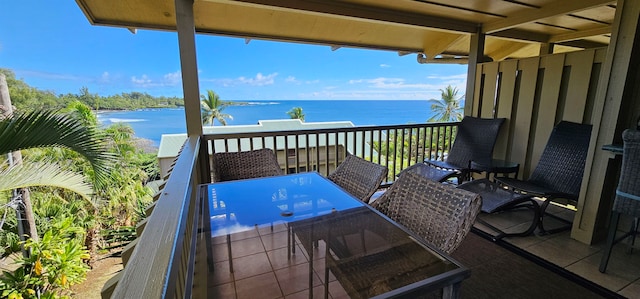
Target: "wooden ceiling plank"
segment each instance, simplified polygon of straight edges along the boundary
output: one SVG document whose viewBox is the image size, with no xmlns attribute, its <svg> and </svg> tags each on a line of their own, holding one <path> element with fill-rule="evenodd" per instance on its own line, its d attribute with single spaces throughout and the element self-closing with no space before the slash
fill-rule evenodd
<svg viewBox="0 0 640 299">
<path fill-rule="evenodd" d="M 520 12 L 504 19 L 489 23 L 483 25 L 483 33 L 488 34 L 493 33 L 515 27 L 519 25 L 554 16 L 567 14 L 588 9 L 613 3 L 616 1 L 606 0 L 565 0 L 563 1 L 558 1 L 543 7 L 537 10 L 528 9 L 524 9 Z"/>
<path fill-rule="evenodd" d="M 555 43 L 567 41 L 580 39 L 582 38 L 600 35 L 609 34 L 611 33 L 612 28 L 611 24 L 607 26 L 601 27 L 584 30 L 562 34 L 554 35 L 549 38 L 549 43 Z"/>
<path fill-rule="evenodd" d="M 235 1 L 221 1 L 225 3 L 239 5 L 256 5 L 264 8 L 294 10 L 309 14 L 310 13 L 350 18 L 375 22 L 385 22 L 437 29 L 465 33 L 472 33 L 477 31 L 478 24 L 473 22 L 459 20 L 451 18 L 441 17 L 379 8 L 370 6 L 358 5 L 340 1 L 330 0 L 287 0 L 283 1 L 273 0 L 237 0 Z M 200 0 L 204 2 L 222 2 L 217 0 Z"/>
</svg>

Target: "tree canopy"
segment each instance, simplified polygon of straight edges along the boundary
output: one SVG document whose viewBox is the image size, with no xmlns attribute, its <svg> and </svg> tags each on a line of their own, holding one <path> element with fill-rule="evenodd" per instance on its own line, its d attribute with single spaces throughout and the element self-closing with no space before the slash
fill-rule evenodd
<svg viewBox="0 0 640 299">
<path fill-rule="evenodd" d="M 444 89 L 440 89 L 441 93 L 441 100 L 431 99 L 429 101 L 431 109 L 435 114 L 432 117 L 428 119 L 428 122 L 451 122 L 460 121 L 464 115 L 463 107 L 464 95 L 458 97 L 458 89 L 450 85 Z"/>
<path fill-rule="evenodd" d="M 201 108 L 202 124 L 208 124 L 212 126 L 214 125 L 214 119 L 224 126 L 227 124 L 226 119 L 232 119 L 234 118 L 230 115 L 222 112 L 229 104 L 221 100 L 219 96 L 215 92 L 211 90 L 207 90 L 207 95 L 201 95 Z"/>
<path fill-rule="evenodd" d="M 129 110 L 147 108 L 167 108 L 184 106 L 184 99 L 177 97 L 157 97 L 144 93 L 138 92 L 122 93 L 114 95 L 103 96 L 90 92 L 87 87 L 82 87 L 77 94 L 70 93 L 57 95 L 52 91 L 41 90 L 30 86 L 22 80 L 16 78 L 15 73 L 8 69 L 0 68 L 0 73 L 5 74 L 12 102 L 18 111 L 22 111 L 40 109 L 61 109 L 67 107 L 72 101 L 79 101 L 94 110 Z"/>
</svg>

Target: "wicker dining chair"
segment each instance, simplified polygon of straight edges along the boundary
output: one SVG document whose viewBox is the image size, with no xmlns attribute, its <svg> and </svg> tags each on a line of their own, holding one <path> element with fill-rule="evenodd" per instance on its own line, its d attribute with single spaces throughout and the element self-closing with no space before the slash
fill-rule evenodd
<svg viewBox="0 0 640 299">
<path fill-rule="evenodd" d="M 577 204 L 583 177 L 584 169 L 591 136 L 592 125 L 561 121 L 554 128 L 551 133 L 537 165 L 528 179 L 524 180 L 506 177 L 495 177 L 497 182 L 517 192 L 544 198 L 545 200 L 540 207 L 540 217 L 538 224 L 540 234 L 546 234 L 558 232 L 571 228 L 571 222 L 551 214 L 544 213 L 552 201 L 559 201 Z M 564 226 L 549 230 L 545 229 L 543 220 L 546 215 L 568 224 Z"/>
<path fill-rule="evenodd" d="M 470 230 L 479 212 L 481 205 L 481 198 L 478 194 L 455 188 L 455 186 L 434 181 L 413 172 L 408 172 L 401 175 L 383 195 L 371 204 L 376 209 L 448 254 L 452 253 L 464 239 Z"/>
<path fill-rule="evenodd" d="M 485 164 L 490 165 L 492 159 L 494 147 L 501 127 L 505 120 L 504 118 L 478 118 L 469 116 L 465 116 L 462 120 L 457 128 L 456 136 L 445 160 L 444 161 L 428 159 L 424 161 L 429 166 L 444 170 L 449 171 L 448 175 L 442 178 L 440 174 L 432 179 L 443 182 L 451 178 L 457 178 L 459 183 L 469 179 L 471 162 L 474 161 Z"/>
<path fill-rule="evenodd" d="M 264 149 L 240 152 L 227 152 L 215 153 L 213 156 L 213 170 L 214 168 L 213 178 L 214 182 L 254 178 L 272 176 L 276 176 L 284 174 L 277 160 L 277 157 L 271 149 L 266 148 Z"/>
<path fill-rule="evenodd" d="M 600 272 L 604 273 L 607 267 L 613 245 L 618 242 L 628 237 L 632 237 L 630 249 L 632 248 L 638 228 L 638 219 L 640 216 L 640 170 L 640 136 L 640 131 L 633 129 L 628 129 L 623 132 L 623 154 L 620 175 L 617 188 L 609 225 L 609 231 L 606 245 L 599 268 Z M 617 228 L 621 215 L 629 216 L 633 218 L 630 231 L 616 238 Z"/>
<path fill-rule="evenodd" d="M 386 178 L 388 171 L 387 167 L 366 160 L 353 155 L 348 155 L 342 162 L 327 178 L 335 183 L 355 197 L 368 204 L 371 197 Z"/>
</svg>

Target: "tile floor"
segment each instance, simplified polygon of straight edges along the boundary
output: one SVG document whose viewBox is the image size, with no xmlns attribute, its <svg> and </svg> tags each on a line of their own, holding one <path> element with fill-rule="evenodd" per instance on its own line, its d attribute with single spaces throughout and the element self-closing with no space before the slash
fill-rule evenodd
<svg viewBox="0 0 640 299">
<path fill-rule="evenodd" d="M 319 241 L 318 247 L 314 249 L 313 260 L 313 273 L 309 274 L 309 256 L 297 240 L 295 253 L 288 257 L 287 238 L 287 231 L 285 225 L 275 225 L 272 230 L 268 227 L 249 231 L 231 238 L 231 248 L 234 272 L 230 272 L 227 237 L 219 237 L 213 238 L 214 267 L 216 270 L 209 281 L 207 293 L 210 298 L 303 298 L 309 298 L 309 281 L 312 276 L 313 298 L 324 298 L 324 260 L 320 259 L 325 255 L 324 242 Z M 334 277 L 329 275 L 329 291 L 328 298 L 350 298 Z"/>
<path fill-rule="evenodd" d="M 635 250 L 630 254 L 626 253 L 629 245 L 622 242 L 614 246 L 606 273 L 600 273 L 598 269 L 602 255 L 603 243 L 592 245 L 588 245 L 575 240 L 570 237 L 570 231 L 545 236 L 533 235 L 525 237 L 509 237 L 502 240 L 567 270 L 581 277 L 627 298 L 640 298 L 640 247 L 636 241 Z M 479 215 L 482 219 L 503 230 L 515 232 L 527 227 L 526 222 L 532 213 L 523 210 L 522 212 L 511 211 L 500 214 L 483 214 Z M 573 212 L 563 208 L 550 206 L 549 211 L 564 218 L 573 218 Z M 490 234 L 496 234 L 476 221 L 475 227 Z M 622 223 L 619 227 L 623 227 Z"/>
<path fill-rule="evenodd" d="M 309 274 L 308 268 L 309 258 L 302 245 L 297 244 L 296 254 L 289 259 L 287 255 L 286 240 L 287 235 L 285 225 L 275 225 L 273 231 L 269 228 L 257 229 L 232 238 L 231 244 L 234 272 L 230 271 L 226 237 L 213 238 L 213 244 L 215 275 L 209 278 L 207 294 L 216 298 L 255 298 L 257 293 L 262 298 L 308 298 Z M 640 298 L 640 246 L 638 241 L 632 254 L 627 253 L 628 245 L 620 243 L 614 247 L 606 273 L 600 273 L 598 269 L 604 244 L 588 245 L 569 238 L 571 234 L 568 231 L 544 236 L 534 235 L 523 237 L 507 237 L 502 240 L 594 283 L 628 298 Z M 478 217 L 505 231 L 515 231 L 524 229 L 531 213 L 527 211 L 511 211 L 503 214 L 482 214 Z M 314 262 L 313 289 L 315 299 L 324 297 L 324 262 Z M 332 275 L 329 276 L 329 298 L 347 298 L 349 297 Z M 574 213 L 558 207 L 550 207 L 549 210 L 562 217 L 571 218 Z M 321 241 L 314 256 L 314 261 L 325 254 Z M 496 234 L 476 221 L 475 228 L 491 234 Z"/>
</svg>

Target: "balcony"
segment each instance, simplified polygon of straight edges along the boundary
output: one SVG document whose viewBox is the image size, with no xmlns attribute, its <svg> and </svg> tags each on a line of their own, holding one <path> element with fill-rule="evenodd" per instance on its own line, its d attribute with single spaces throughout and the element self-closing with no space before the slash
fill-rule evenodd
<svg viewBox="0 0 640 299">
<path fill-rule="evenodd" d="M 211 155 L 217 151 L 251 150 L 266 147 L 276 151 L 283 170 L 289 173 L 317 171 L 324 175 L 330 172 L 348 152 L 388 167 L 390 171 L 386 184 L 392 184 L 397 174 L 403 169 L 428 157 L 443 157 L 455 136 L 457 123 L 431 123 L 427 124 L 290 131 L 207 135 L 189 138 L 185 144 L 170 171 L 165 187 L 157 197 L 157 201 L 150 209 L 152 214 L 145 222 L 141 236 L 130 249 L 134 253 L 130 258 L 126 258 L 124 271 L 106 285 L 102 295 L 107 295 L 117 286 L 115 297 L 178 297 L 201 296 L 207 292 L 219 292 L 214 281 L 201 278 L 207 276 L 205 243 L 213 240 L 198 231 L 206 217 L 201 217 L 202 204 L 196 196 L 196 185 L 211 182 Z M 580 283 L 610 295 L 635 296 L 640 285 L 640 274 L 636 270 L 640 265 L 640 254 L 630 255 L 624 253 L 625 246 L 616 245 L 607 274 L 598 273 L 598 265 L 601 255 L 601 242 L 589 245 L 573 240 L 569 232 L 552 235 L 504 238 L 498 244 Z M 516 228 L 528 217 L 515 211 L 498 214 L 481 214 L 482 219 L 505 230 Z M 564 217 L 573 218 L 575 211 L 562 207 L 553 207 L 553 212 Z M 491 234 L 481 223 L 476 223 L 474 230 L 479 235 Z M 387 150 L 390 143 L 397 145 L 394 151 Z"/>
<path fill-rule="evenodd" d="M 203 240 L 197 229 L 201 206 L 196 197 L 196 185 L 210 181 L 209 155 L 216 147 L 208 144 L 221 136 L 201 136 L 198 70 L 195 48 L 195 33 L 227 35 L 244 38 L 307 43 L 329 46 L 333 49 L 352 47 L 397 51 L 401 55 L 415 53 L 420 63 L 468 63 L 465 115 L 492 118 L 507 118 L 507 125 L 496 145 L 494 158 L 520 162 L 522 178 L 526 178 L 537 163 L 549 132 L 558 121 L 563 120 L 593 125 L 580 197 L 575 211 L 572 232 L 552 236 L 505 239 L 504 242 L 529 251 L 533 254 L 623 295 L 638 295 L 637 271 L 626 271 L 622 266 L 638 264 L 633 256 L 614 256 L 608 273 L 591 275 L 608 220 L 620 160 L 601 150 L 604 145 L 620 142 L 622 130 L 636 125 L 639 110 L 637 81 L 640 62 L 638 47 L 640 2 L 627 0 L 565 0 L 561 6 L 552 0 L 541 0 L 535 5 L 516 2 L 487 0 L 484 6 L 467 3 L 448 5 L 431 2 L 334 1 L 330 4 L 311 1 L 202 1 L 180 0 L 149 4 L 145 1 L 104 5 L 103 1 L 76 0 L 91 23 L 128 28 L 141 28 L 177 31 L 180 50 L 188 138 L 158 199 L 114 293 L 116 298 L 190 297 L 200 293 L 208 282 L 200 280 L 202 271 L 198 258 Z M 304 139 L 308 146 L 302 148 L 285 146 L 281 162 L 287 172 L 316 170 L 326 174 L 332 167 L 332 159 L 347 151 L 366 157 L 367 150 L 358 151 L 359 141 L 351 142 L 348 136 L 373 138 L 357 128 L 352 131 L 340 131 L 326 134 L 324 147 L 320 146 L 321 139 Z M 387 133 L 365 143 L 372 148 L 389 136 L 416 146 L 422 155 L 413 156 L 412 146 L 379 160 L 370 152 L 370 160 L 389 166 L 389 184 L 400 170 L 426 156 L 441 157 L 447 150 L 446 137 L 433 139 L 439 141 L 435 147 L 411 142 L 413 129 L 398 128 L 395 135 Z M 509 227 L 520 222 L 516 219 L 490 219 L 496 226 Z M 261 146 L 268 146 L 267 137 L 255 136 L 247 140 Z M 299 135 L 286 133 L 280 140 L 287 145 Z M 340 145 L 340 134 L 346 137 Z"/>
</svg>

